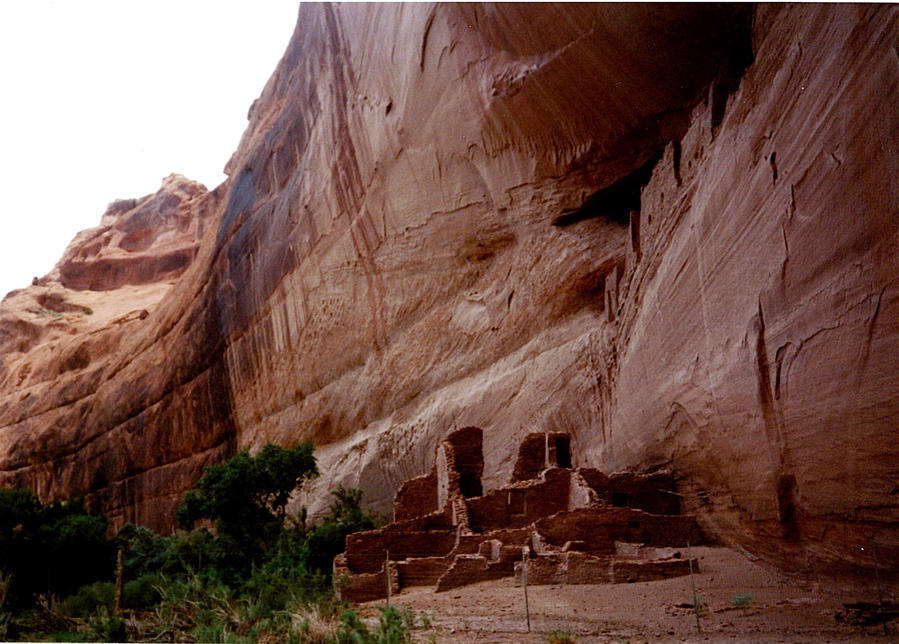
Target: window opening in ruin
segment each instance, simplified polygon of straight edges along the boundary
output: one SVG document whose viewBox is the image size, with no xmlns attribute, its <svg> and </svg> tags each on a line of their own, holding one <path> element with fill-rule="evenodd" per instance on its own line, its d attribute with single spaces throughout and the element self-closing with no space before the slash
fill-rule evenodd
<svg viewBox="0 0 899 644">
<path fill-rule="evenodd" d="M 509 514 L 515 516 L 523 516 L 526 512 L 526 493 L 522 490 L 509 490 L 508 500 Z"/>
<path fill-rule="evenodd" d="M 570 451 L 570 437 L 557 436 L 555 440 L 556 460 L 557 467 L 562 468 L 572 468 L 572 463 Z"/>
<path fill-rule="evenodd" d="M 630 503 L 630 494 L 626 493 L 616 492 L 618 493 L 612 493 L 611 499 L 613 506 L 622 508 L 629 507 Z"/>
<path fill-rule="evenodd" d="M 630 521 L 628 524 L 628 528 L 636 529 L 640 528 L 640 522 L 638 521 Z"/>
<path fill-rule="evenodd" d="M 465 498 L 470 498 L 482 496 L 482 486 L 479 474 L 467 472 L 459 472 L 459 490 Z"/>
</svg>

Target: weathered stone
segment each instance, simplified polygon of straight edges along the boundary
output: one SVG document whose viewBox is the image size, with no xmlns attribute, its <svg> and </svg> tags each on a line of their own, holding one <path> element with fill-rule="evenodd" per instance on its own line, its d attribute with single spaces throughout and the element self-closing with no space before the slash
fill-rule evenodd
<svg viewBox="0 0 899 644">
<path fill-rule="evenodd" d="M 397 494 L 395 515 L 405 517 L 383 528 L 347 536 L 345 553 L 335 560 L 334 569 L 341 598 L 350 601 L 367 601 L 378 598 L 377 574 L 382 576 L 381 597 L 387 596 L 386 575 L 395 567 L 399 590 L 407 585 L 434 585 L 436 592 L 509 576 L 532 576 L 536 584 L 620 583 L 668 578 L 689 572 L 689 565 L 673 547 L 704 542 L 696 520 L 691 516 L 663 516 L 628 507 L 616 507 L 602 499 L 610 493 L 654 507 L 668 507 L 673 482 L 667 473 L 604 475 L 590 470 L 586 478 L 579 469 L 549 467 L 540 471 L 538 463 L 547 466 L 550 461 L 568 463 L 567 436 L 556 433 L 530 434 L 523 440 L 510 485 L 473 498 L 459 483 L 462 473 L 482 471 L 481 429 L 470 427 L 452 433 L 437 447 L 433 472 L 404 485 Z M 427 513 L 427 505 L 419 505 L 420 513 L 416 515 L 409 497 L 413 491 L 431 499 L 441 491 L 439 510 Z M 533 471 L 533 479 L 521 480 L 522 472 Z M 567 446 L 560 459 L 556 449 L 560 445 Z M 579 487 L 590 494 L 574 493 Z"/>
<path fill-rule="evenodd" d="M 871 571 L 862 547 L 871 539 L 899 544 L 899 441 L 895 440 L 899 359 L 899 240 L 897 10 L 896 5 L 453 5 L 304 5 L 286 54 L 251 111 L 249 127 L 228 166 L 229 180 L 214 191 L 116 203 L 95 231 L 79 235 L 55 272 L 5 299 L 0 309 L 0 483 L 28 485 L 46 499 L 84 494 L 122 520 L 172 527 L 172 509 L 207 464 L 244 447 L 314 440 L 323 474 L 301 502 L 320 512 L 337 483 L 361 487 L 372 506 L 385 512 L 403 481 L 428 473 L 436 446 L 458 426 L 484 428 L 482 489 L 489 493 L 509 480 L 521 439 L 534 431 L 571 434 L 572 466 L 612 471 L 663 466 L 676 472 L 685 509 L 696 513 L 709 533 L 790 568 L 807 565 L 832 572 Z"/>
</svg>

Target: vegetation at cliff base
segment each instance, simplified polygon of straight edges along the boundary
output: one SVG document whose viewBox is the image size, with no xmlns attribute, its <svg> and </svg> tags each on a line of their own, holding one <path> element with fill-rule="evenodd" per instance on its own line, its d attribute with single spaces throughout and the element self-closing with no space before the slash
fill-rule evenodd
<svg viewBox="0 0 899 644">
<path fill-rule="evenodd" d="M 31 491 L 20 489 L 0 489 L 0 569 L 9 580 L 4 599 L 6 608 L 15 609 L 31 606 L 39 595 L 65 596 L 85 585 L 112 575 L 115 556 L 115 545 L 105 537 L 110 524 L 104 515 L 87 508 L 82 498 L 43 505 Z"/>
<path fill-rule="evenodd" d="M 328 514 L 319 521 L 307 525 L 305 508 L 293 517 L 286 511 L 291 496 L 318 473 L 313 447 L 308 441 L 290 449 L 268 444 L 254 456 L 244 450 L 222 464 L 207 467 L 194 489 L 187 493 L 175 516 L 180 530 L 168 536 L 128 523 L 112 536 L 106 516 L 87 507 L 82 499 L 44 505 L 28 490 L 0 489 L 0 640 L 106 641 L 309 642 L 408 642 L 405 621 L 393 613 L 383 615 L 379 628 L 359 630 L 333 595 L 330 576 L 333 557 L 343 551 L 347 534 L 376 527 L 381 519 L 362 509 L 362 491 L 341 487 L 334 491 Z M 121 552 L 121 591 L 116 588 L 116 553 Z"/>
</svg>

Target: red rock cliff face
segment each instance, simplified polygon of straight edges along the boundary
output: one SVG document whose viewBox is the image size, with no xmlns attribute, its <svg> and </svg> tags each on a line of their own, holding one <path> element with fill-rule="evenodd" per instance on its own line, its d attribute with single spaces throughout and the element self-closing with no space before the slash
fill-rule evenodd
<svg viewBox="0 0 899 644">
<path fill-rule="evenodd" d="M 46 498 L 86 493 L 118 518 L 169 527 L 172 509 L 206 464 L 240 448 L 313 439 L 324 475 L 305 499 L 315 509 L 337 483 L 362 487 L 372 504 L 386 510 L 402 481 L 427 472 L 437 443 L 458 426 L 484 427 L 485 490 L 508 481 L 520 439 L 534 431 L 571 432 L 574 464 L 609 470 L 667 465 L 680 473 L 689 502 L 712 533 L 786 565 L 818 561 L 868 564 L 850 549 L 864 540 L 898 541 L 897 450 L 896 178 L 897 9 L 891 6 L 697 7 L 678 5 L 303 5 L 287 53 L 250 113 L 250 125 L 228 167 L 230 179 L 214 192 L 194 195 L 196 226 L 164 214 L 166 235 L 137 221 L 97 234 L 102 252 L 82 238 L 45 281 L 4 300 L 0 408 L 0 479 L 33 486 Z M 54 288 L 76 303 L 157 288 L 157 299 L 121 323 L 66 329 L 53 347 L 24 301 Z"/>
</svg>

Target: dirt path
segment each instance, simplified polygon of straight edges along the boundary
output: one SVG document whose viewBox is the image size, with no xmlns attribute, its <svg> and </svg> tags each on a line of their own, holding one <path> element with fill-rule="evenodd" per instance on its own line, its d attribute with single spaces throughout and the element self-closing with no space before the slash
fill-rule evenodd
<svg viewBox="0 0 899 644">
<path fill-rule="evenodd" d="M 568 631 L 579 644 L 663 642 L 750 642 L 754 643 L 899 642 L 899 623 L 893 622 L 886 636 L 880 626 L 864 627 L 846 625 L 835 618 L 845 602 L 873 601 L 876 590 L 872 588 L 869 596 L 820 589 L 817 585 L 783 577 L 733 551 L 722 548 L 694 548 L 693 553 L 700 561 L 700 571 L 695 577 L 696 590 L 707 607 L 700 619 L 702 633 L 697 633 L 695 613 L 690 607 L 692 594 L 690 577 L 633 584 L 569 586 L 533 586 L 528 589 L 532 633 L 527 632 L 524 593 L 511 579 L 482 583 L 436 594 L 432 587 L 408 589 L 393 598 L 393 605 L 431 616 L 431 628 L 415 630 L 415 641 L 448 644 L 534 644 L 547 642 L 546 632 Z M 381 601 L 359 605 L 360 614 L 365 618 L 376 618 Z M 731 603 L 738 594 L 748 606 L 736 609 Z"/>
</svg>

